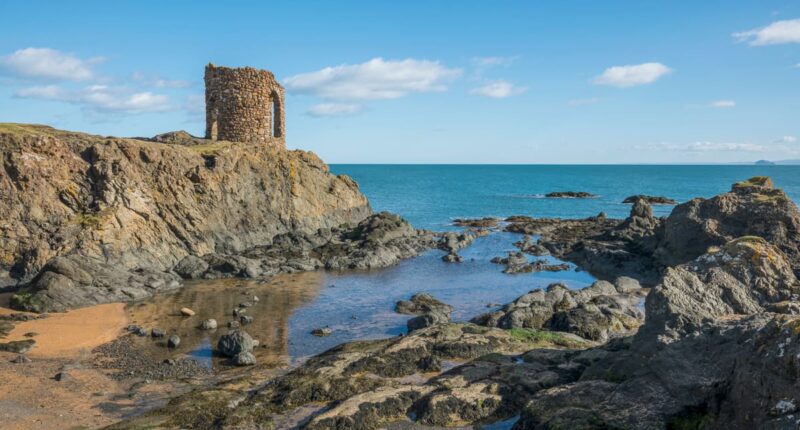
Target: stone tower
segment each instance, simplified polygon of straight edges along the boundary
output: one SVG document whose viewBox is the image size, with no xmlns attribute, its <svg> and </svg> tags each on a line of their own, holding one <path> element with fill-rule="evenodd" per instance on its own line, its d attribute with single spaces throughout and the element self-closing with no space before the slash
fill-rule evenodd
<svg viewBox="0 0 800 430">
<path fill-rule="evenodd" d="M 218 67 L 209 63 L 205 69 L 206 139 L 261 143 L 285 147 L 284 89 L 271 72 L 248 67 L 238 68 Z"/>
</svg>

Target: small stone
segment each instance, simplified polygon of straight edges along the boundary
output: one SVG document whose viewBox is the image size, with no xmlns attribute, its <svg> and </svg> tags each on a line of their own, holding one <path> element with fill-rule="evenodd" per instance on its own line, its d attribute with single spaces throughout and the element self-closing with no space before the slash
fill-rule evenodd
<svg viewBox="0 0 800 430">
<path fill-rule="evenodd" d="M 202 322 L 200 328 L 204 330 L 213 330 L 217 328 L 218 326 L 217 321 L 214 319 L 207 319 Z"/>
<path fill-rule="evenodd" d="M 247 308 L 252 306 L 252 303 L 248 302 L 244 302 L 237 305 L 241 308 Z"/>
<path fill-rule="evenodd" d="M 184 307 L 180 309 L 180 313 L 184 316 L 194 316 L 195 314 L 195 313 L 192 309 Z"/>
<path fill-rule="evenodd" d="M 245 315 L 241 315 L 239 319 L 241 325 L 246 325 L 250 324 L 254 322 L 254 318 L 251 316 Z"/>
<path fill-rule="evenodd" d="M 168 338 L 167 345 L 170 348 L 177 348 L 180 344 L 181 340 L 179 336 L 177 335 L 172 335 Z"/>
<path fill-rule="evenodd" d="M 240 321 L 232 321 L 228 322 L 228 327 L 232 329 L 235 329 L 240 327 L 242 325 L 238 322 Z"/>
<path fill-rule="evenodd" d="M 238 308 L 234 308 L 236 309 L 233 309 L 232 314 L 233 317 L 238 317 L 242 311 L 242 310 Z"/>
<path fill-rule="evenodd" d="M 254 295 L 252 299 L 254 303 L 255 302 L 259 302 L 260 298 L 259 300 L 259 297 Z"/>
<path fill-rule="evenodd" d="M 326 326 L 327 327 L 318 328 L 311 331 L 311 334 L 318 337 L 323 337 L 328 336 L 332 334 L 332 330 L 331 328 Z"/>
<path fill-rule="evenodd" d="M 158 328 L 153 328 L 151 331 L 151 336 L 155 338 L 160 338 L 166 336 L 166 334 L 165 330 Z"/>
<path fill-rule="evenodd" d="M 21 364 L 30 363 L 32 360 L 26 356 L 22 354 L 19 354 L 11 361 L 16 364 Z"/>
<path fill-rule="evenodd" d="M 62 371 L 58 373 L 57 373 L 54 378 L 57 381 L 64 381 L 69 380 L 72 378 L 71 377 L 66 371 Z"/>
<path fill-rule="evenodd" d="M 24 336 L 30 338 L 34 337 L 39 335 L 39 333 L 35 332 L 28 332 L 23 335 Z"/>
<path fill-rule="evenodd" d="M 136 333 L 141 330 L 141 327 L 138 325 L 132 324 L 127 326 L 126 330 L 131 333 Z"/>
<path fill-rule="evenodd" d="M 144 337 L 148 335 L 148 334 L 147 330 L 141 327 L 140 327 L 133 333 L 136 334 L 137 336 Z"/>
<path fill-rule="evenodd" d="M 248 352 L 242 352 L 238 354 L 233 358 L 233 363 L 238 366 L 242 366 L 255 365 L 256 363 L 256 358 L 252 353 Z"/>
<path fill-rule="evenodd" d="M 175 360 L 171 359 L 165 359 L 163 362 L 163 363 L 168 365 L 173 366 L 176 364 Z"/>
</svg>

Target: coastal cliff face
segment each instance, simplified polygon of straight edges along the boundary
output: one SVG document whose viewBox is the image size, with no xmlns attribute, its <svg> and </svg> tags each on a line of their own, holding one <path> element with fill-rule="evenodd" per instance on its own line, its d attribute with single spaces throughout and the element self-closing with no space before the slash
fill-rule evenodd
<svg viewBox="0 0 800 430">
<path fill-rule="evenodd" d="M 263 145 L 228 142 L 211 142 L 187 137 L 168 143 L 136 139 L 111 138 L 58 130 L 44 126 L 0 123 L 0 152 L 3 170 L 0 176 L 0 276 L 28 281 L 55 257 L 66 256 L 74 262 L 95 261 L 119 269 L 161 272 L 170 270 L 186 256 L 216 253 L 236 254 L 256 246 L 269 245 L 276 235 L 289 232 L 311 234 L 320 229 L 357 224 L 372 213 L 367 200 L 350 177 L 332 175 L 325 164 L 312 152 L 290 151 Z"/>
</svg>

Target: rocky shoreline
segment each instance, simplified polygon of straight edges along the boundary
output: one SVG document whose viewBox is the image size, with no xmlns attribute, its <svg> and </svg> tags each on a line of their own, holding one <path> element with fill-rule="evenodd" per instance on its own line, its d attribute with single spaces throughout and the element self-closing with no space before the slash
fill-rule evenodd
<svg viewBox="0 0 800 430">
<path fill-rule="evenodd" d="M 756 178 L 733 186 L 731 193 L 687 204 L 706 208 L 719 202 L 735 202 L 734 214 L 758 213 L 784 222 L 774 244 L 759 236 L 776 232 L 757 229 L 765 224 L 750 225 L 742 236 L 726 240 L 719 234 L 704 252 L 680 264 L 667 266 L 659 260 L 672 245 L 671 240 L 648 242 L 664 236 L 663 228 L 679 234 L 674 223 L 687 224 L 682 207 L 665 219 L 654 218 L 646 201 L 637 200 L 628 219 L 619 221 L 600 216 L 582 220 L 540 220 L 522 217 L 507 218 L 505 230 L 541 235 L 537 243 L 531 237 L 516 243 L 524 252 L 569 255 L 589 241 L 602 252 L 623 249 L 632 254 L 634 244 L 653 244 L 638 256 L 638 265 L 615 265 L 615 282 L 599 281 L 584 290 L 570 290 L 559 284 L 529 293 L 495 311 L 474 318 L 470 323 L 450 323 L 449 306 L 425 294 L 397 304 L 397 311 L 417 315 L 443 315 L 399 338 L 346 343 L 319 355 L 294 370 L 267 381 L 247 380 L 245 389 L 231 390 L 224 384 L 178 397 L 168 407 L 114 427 L 135 429 L 139 426 L 207 428 L 268 428 L 299 410 L 308 411 L 300 425 L 306 429 L 379 428 L 387 423 L 412 421 L 422 426 L 453 426 L 501 421 L 519 415 L 513 429 L 608 428 L 795 428 L 799 388 L 795 375 L 800 342 L 800 284 L 795 274 L 799 264 L 791 252 L 799 241 L 797 207 L 782 199 L 769 182 Z M 719 219 L 714 232 L 737 231 L 742 227 L 729 216 Z M 618 275 L 633 272 L 647 279 L 657 270 L 657 280 L 644 289 L 635 278 Z M 215 411 L 200 417 L 198 409 Z M 638 305 L 646 296 L 644 313 Z"/>
<path fill-rule="evenodd" d="M 492 229 L 521 234 L 515 251 L 495 259 L 509 277 L 573 267 L 546 258 L 565 260 L 600 279 L 587 288 L 575 291 L 557 282 L 465 321 L 453 321 L 453 307 L 422 291 L 396 304 L 396 311 L 410 316 L 404 336 L 344 343 L 291 368 L 257 362 L 254 352 L 259 343 L 247 331 L 255 316 L 248 311 L 258 299 L 243 288 L 246 299 L 222 305 L 230 320 L 193 320 L 191 330 L 222 330 L 212 353 L 226 357 L 229 369 L 215 373 L 187 358 L 165 359 L 136 352 L 135 336 L 148 335 L 170 352 L 186 344 L 185 334 L 132 324 L 120 338 L 93 349 L 93 367 L 117 381 L 178 381 L 182 384 L 166 405 L 158 405 L 109 427 L 117 429 L 151 428 L 244 429 L 300 427 L 306 429 L 376 429 L 398 421 L 417 426 L 468 426 L 517 419 L 513 429 L 612 428 L 662 429 L 795 428 L 800 404 L 800 280 L 800 210 L 766 176 L 735 183 L 729 192 L 707 199 L 697 198 L 677 205 L 667 217 L 654 217 L 650 203 L 669 204 L 668 199 L 633 195 L 630 216 L 620 221 L 601 214 L 585 219 L 551 219 L 520 216 L 453 221 L 465 231 L 437 233 L 416 229 L 396 214 L 373 212 L 352 178 L 332 175 L 314 154 L 227 142 L 210 145 L 201 139 L 169 135 L 149 140 L 106 138 L 34 126 L 3 124 L 0 129 L 6 175 L 0 183 L 2 224 L 0 269 L 16 290 L 10 305 L 26 311 L 57 312 L 105 303 L 142 301 L 158 293 L 178 290 L 189 279 L 258 278 L 307 271 L 369 270 L 386 267 L 431 249 L 440 249 L 446 263 L 464 262 L 459 252 Z M 2 354 L 14 353 L 13 366 L 31 366 L 25 354 L 37 341 L 33 338 L 0 343 Z M 38 318 L 22 312 L 0 317 L 0 339 L 27 319 Z M 64 364 L 54 380 L 69 382 L 69 364 Z M 195 317 L 194 309 L 181 309 L 175 318 Z M 588 198 L 579 192 L 549 197 Z M 319 327 L 319 336 L 331 335 L 331 328 Z"/>
</svg>

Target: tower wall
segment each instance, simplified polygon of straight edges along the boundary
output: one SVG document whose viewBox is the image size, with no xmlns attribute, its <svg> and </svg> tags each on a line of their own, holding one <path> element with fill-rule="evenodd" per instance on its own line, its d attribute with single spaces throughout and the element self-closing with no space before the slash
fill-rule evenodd
<svg viewBox="0 0 800 430">
<path fill-rule="evenodd" d="M 285 133 L 284 90 L 271 72 L 248 67 L 240 68 L 219 67 L 209 64 L 205 70 L 206 108 L 206 139 L 261 143 L 285 146 Z"/>
</svg>

